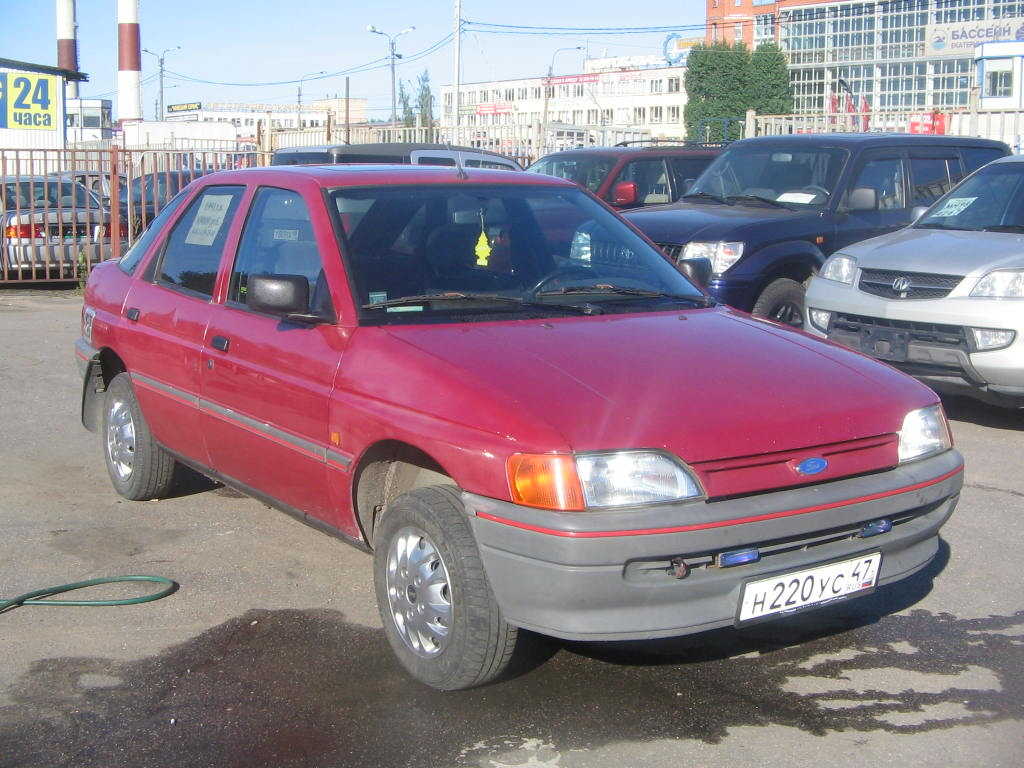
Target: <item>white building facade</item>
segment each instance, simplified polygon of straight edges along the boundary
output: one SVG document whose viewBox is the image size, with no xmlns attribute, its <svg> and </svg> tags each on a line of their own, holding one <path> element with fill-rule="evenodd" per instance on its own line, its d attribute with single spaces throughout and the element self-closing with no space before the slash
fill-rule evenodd
<svg viewBox="0 0 1024 768">
<path fill-rule="evenodd" d="M 350 124 L 359 124 L 366 121 L 366 98 L 331 98 L 311 101 L 300 108 L 297 104 L 290 105 L 250 103 L 197 102 L 168 105 L 165 120 L 176 122 L 229 123 L 235 127 L 237 138 L 254 138 L 259 128 L 277 130 L 294 130 L 302 128 L 321 128 L 326 126 L 329 120 L 335 125 L 344 125 L 347 113 Z"/>
<path fill-rule="evenodd" d="M 683 115 L 686 98 L 684 83 L 685 66 L 667 66 L 659 56 L 587 59 L 583 72 L 565 75 L 467 83 L 461 86 L 460 126 L 464 128 L 503 126 L 539 129 L 546 120 L 549 129 L 564 127 L 616 127 L 647 130 L 652 137 L 685 138 Z M 454 127 L 453 85 L 441 86 L 441 125 L 446 128 Z"/>
</svg>

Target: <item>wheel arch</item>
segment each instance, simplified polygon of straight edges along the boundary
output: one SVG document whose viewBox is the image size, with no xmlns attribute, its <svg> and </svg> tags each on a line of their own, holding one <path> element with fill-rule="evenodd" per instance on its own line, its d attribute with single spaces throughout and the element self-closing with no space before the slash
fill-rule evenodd
<svg viewBox="0 0 1024 768">
<path fill-rule="evenodd" d="M 84 376 L 81 405 L 81 419 L 84 426 L 91 431 L 97 431 L 102 421 L 102 406 L 106 389 L 115 376 L 127 370 L 125 363 L 112 348 L 103 347 L 88 361 Z"/>
</svg>

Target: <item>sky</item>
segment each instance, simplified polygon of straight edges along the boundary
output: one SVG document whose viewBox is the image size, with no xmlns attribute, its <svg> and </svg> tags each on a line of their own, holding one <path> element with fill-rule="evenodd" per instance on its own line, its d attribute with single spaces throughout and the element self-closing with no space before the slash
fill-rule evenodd
<svg viewBox="0 0 1024 768">
<path fill-rule="evenodd" d="M 386 64 L 388 40 L 366 30 L 371 24 L 391 34 L 413 25 L 415 29 L 399 38 L 397 51 L 408 57 L 427 50 L 453 32 L 453 0 L 426 0 L 401 2 L 328 0 L 141 0 L 140 21 L 142 46 L 156 52 L 182 46 L 166 55 L 165 103 L 228 101 L 293 104 L 296 100 L 296 85 L 227 86 L 197 83 L 184 77 L 230 83 L 263 83 L 291 80 L 316 72 L 337 72 L 381 59 L 378 69 L 351 74 L 351 96 L 368 98 L 371 117 L 386 119 L 390 110 L 390 76 Z M 466 20 L 499 24 L 572 27 L 666 26 L 704 24 L 705 0 L 646 0 L 639 8 L 621 0 L 555 2 L 540 0 L 464 0 L 462 14 Z M 574 33 L 551 35 L 493 34 L 470 29 L 463 36 L 463 82 L 543 75 L 557 48 L 583 46 L 594 56 L 658 54 L 666 32 L 609 36 Z M 80 95 L 116 99 L 116 0 L 77 0 L 80 69 L 90 76 Z M 55 0 L 0 0 L 0 57 L 56 65 Z M 426 68 L 435 87 L 453 82 L 453 45 L 449 43 L 421 58 L 398 66 L 398 78 L 412 82 Z M 143 52 L 143 111 L 152 120 L 157 96 L 157 58 Z M 344 76 L 305 80 L 303 102 L 344 92 Z M 555 74 L 581 71 L 584 51 L 563 51 L 555 59 Z M 684 37 L 701 35 L 690 31 Z"/>
</svg>

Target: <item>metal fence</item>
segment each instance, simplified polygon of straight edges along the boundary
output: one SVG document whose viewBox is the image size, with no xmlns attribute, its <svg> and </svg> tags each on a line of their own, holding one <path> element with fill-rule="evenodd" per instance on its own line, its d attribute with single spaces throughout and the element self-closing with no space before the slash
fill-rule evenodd
<svg viewBox="0 0 1024 768">
<path fill-rule="evenodd" d="M 83 280 L 96 262 L 117 257 L 138 237 L 169 200 L 194 179 L 211 172 L 266 164 L 270 158 L 266 152 L 198 149 L 182 150 L 126 150 L 115 147 L 103 149 L 33 150 L 0 148 L 0 203 L 3 218 L 0 233 L 0 283 Z"/>
</svg>

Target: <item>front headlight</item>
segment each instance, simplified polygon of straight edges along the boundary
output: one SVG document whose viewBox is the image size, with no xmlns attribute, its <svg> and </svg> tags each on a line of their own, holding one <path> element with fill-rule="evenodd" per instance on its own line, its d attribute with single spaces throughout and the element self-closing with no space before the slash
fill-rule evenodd
<svg viewBox="0 0 1024 768">
<path fill-rule="evenodd" d="M 940 453 L 952 447 L 952 442 L 947 421 L 941 405 L 938 404 L 912 411 L 906 414 L 899 435 L 898 457 L 900 464 Z"/>
<path fill-rule="evenodd" d="M 707 258 L 711 261 L 713 274 L 721 275 L 737 262 L 743 256 L 744 242 L 720 242 L 691 242 L 686 244 L 683 255 L 684 259 L 699 258 Z"/>
<path fill-rule="evenodd" d="M 974 297 L 997 298 L 1024 298 L 1024 270 L 995 270 L 982 277 L 972 290 L 970 296 Z"/>
<path fill-rule="evenodd" d="M 697 482 L 681 464 L 667 456 L 655 452 L 643 451 L 577 455 L 575 461 L 587 507 L 612 507 L 681 500 L 700 497 L 704 494 Z"/>
<path fill-rule="evenodd" d="M 819 272 L 819 277 L 830 280 L 846 284 L 853 284 L 857 266 L 856 258 L 842 254 L 835 254 L 826 261 Z"/>
</svg>

